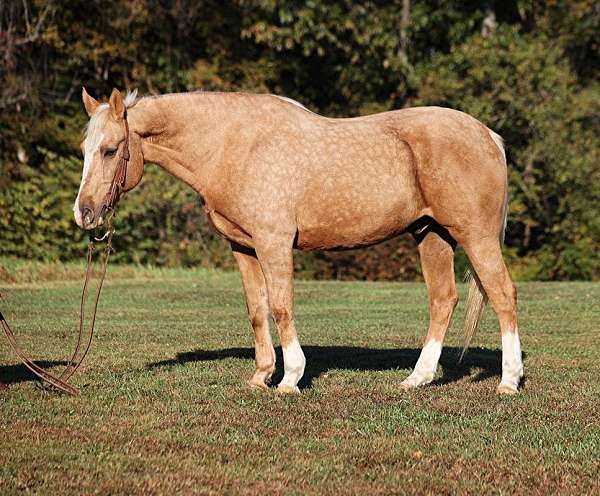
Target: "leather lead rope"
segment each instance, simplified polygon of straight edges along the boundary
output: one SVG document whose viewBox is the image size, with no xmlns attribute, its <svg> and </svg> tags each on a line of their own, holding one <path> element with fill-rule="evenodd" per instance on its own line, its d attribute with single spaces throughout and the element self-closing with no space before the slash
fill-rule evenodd
<svg viewBox="0 0 600 496">
<path fill-rule="evenodd" d="M 100 240 L 106 239 L 100 278 L 94 299 L 87 342 L 80 358 L 76 358 L 82 348 L 85 316 L 84 312 L 88 294 L 88 284 L 91 276 L 95 246 L 96 241 L 100 241 L 92 231 L 88 245 L 86 274 L 81 296 L 78 337 L 75 349 L 62 373 L 57 376 L 43 369 L 30 359 L 20 346 L 10 326 L 0 311 L 0 324 L 6 336 L 12 350 L 29 370 L 43 381 L 61 391 L 74 396 L 80 395 L 79 389 L 67 382 L 78 369 L 88 353 L 90 349 L 94 333 L 98 305 L 102 288 L 106 275 L 109 258 L 112 251 L 112 238 L 114 231 L 112 223 L 115 213 L 115 207 L 124 189 L 129 159 L 129 128 L 126 115 L 124 116 L 125 138 L 123 149 L 116 172 L 102 206 L 100 215 L 106 215 L 107 230 L 105 234 Z"/>
</svg>

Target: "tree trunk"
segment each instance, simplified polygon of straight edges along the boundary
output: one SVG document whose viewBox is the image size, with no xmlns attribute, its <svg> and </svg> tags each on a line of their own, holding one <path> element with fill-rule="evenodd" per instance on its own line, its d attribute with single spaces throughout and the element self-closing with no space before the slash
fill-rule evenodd
<svg viewBox="0 0 600 496">
<path fill-rule="evenodd" d="M 410 0 L 402 0 L 402 9 L 400 25 L 400 44 L 398 52 L 398 56 L 402 65 L 406 65 L 408 62 L 407 50 L 408 48 L 408 35 L 407 31 L 410 23 L 410 11 L 411 5 Z"/>
</svg>

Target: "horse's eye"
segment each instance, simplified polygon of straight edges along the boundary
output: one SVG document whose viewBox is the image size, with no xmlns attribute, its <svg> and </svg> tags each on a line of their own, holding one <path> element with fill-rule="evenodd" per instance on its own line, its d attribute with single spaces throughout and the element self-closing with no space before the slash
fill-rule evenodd
<svg viewBox="0 0 600 496">
<path fill-rule="evenodd" d="M 113 148 L 105 150 L 104 155 L 105 158 L 109 158 L 114 156 L 116 153 L 117 149 L 114 149 Z"/>
</svg>

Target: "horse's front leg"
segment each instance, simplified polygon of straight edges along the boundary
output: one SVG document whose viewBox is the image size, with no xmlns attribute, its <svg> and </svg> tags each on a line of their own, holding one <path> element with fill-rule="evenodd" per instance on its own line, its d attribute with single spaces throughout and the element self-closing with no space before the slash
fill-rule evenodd
<svg viewBox="0 0 600 496">
<path fill-rule="evenodd" d="M 263 273 L 255 253 L 251 250 L 232 243 L 233 254 L 238 264 L 244 288 L 249 319 L 254 332 L 255 340 L 255 357 L 256 369 L 254 374 L 248 382 L 251 387 L 263 389 L 267 389 L 267 384 L 274 370 L 276 358 L 269 329 L 269 312 L 267 290 Z"/>
<path fill-rule="evenodd" d="M 286 393 L 295 393 L 299 392 L 297 385 L 304 372 L 306 360 L 298 340 L 293 317 L 293 258 L 292 254 L 293 236 L 288 237 L 280 237 L 268 236 L 255 243 L 256 252 L 265 277 L 272 315 L 277 327 L 283 352 L 284 366 L 284 376 L 278 387 L 278 391 Z"/>
</svg>

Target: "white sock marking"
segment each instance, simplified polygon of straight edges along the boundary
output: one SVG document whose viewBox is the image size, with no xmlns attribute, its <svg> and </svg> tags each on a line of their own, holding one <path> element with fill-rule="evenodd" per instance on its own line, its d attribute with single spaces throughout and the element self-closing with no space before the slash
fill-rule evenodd
<svg viewBox="0 0 600 496">
<path fill-rule="evenodd" d="M 414 370 L 406 380 L 402 384 L 409 387 L 415 387 L 430 383 L 432 381 L 436 371 L 442 348 L 442 343 L 434 339 L 430 339 L 425 345 L 422 350 Z"/>
<path fill-rule="evenodd" d="M 306 362 L 304 354 L 297 339 L 294 339 L 288 346 L 282 347 L 284 363 L 284 376 L 279 386 L 291 387 L 290 388 L 295 389 L 304 372 Z"/>
<path fill-rule="evenodd" d="M 506 386 L 517 391 L 520 380 L 523 375 L 523 371 L 522 356 L 519 337 L 517 329 L 513 332 L 507 332 L 502 334 L 502 375 L 501 386 Z"/>
</svg>

